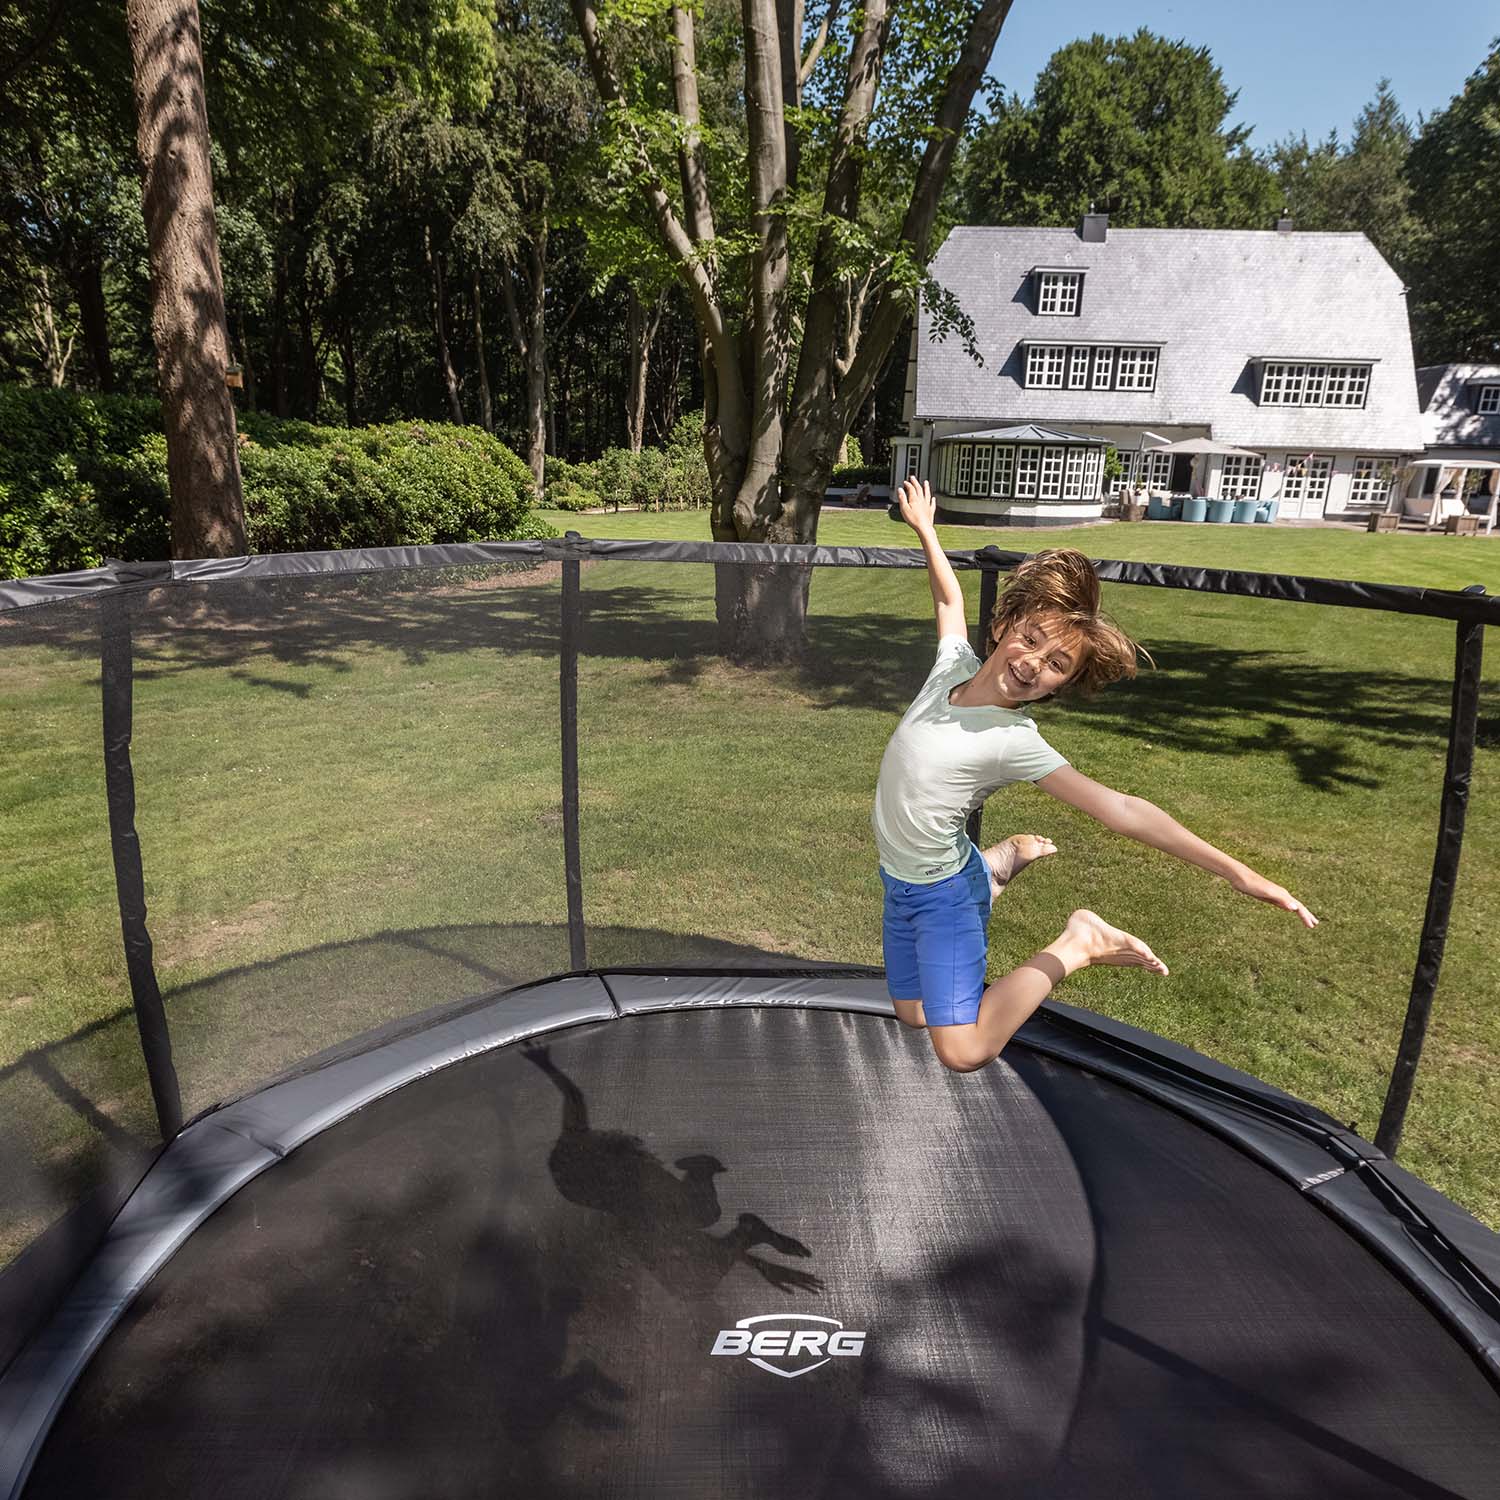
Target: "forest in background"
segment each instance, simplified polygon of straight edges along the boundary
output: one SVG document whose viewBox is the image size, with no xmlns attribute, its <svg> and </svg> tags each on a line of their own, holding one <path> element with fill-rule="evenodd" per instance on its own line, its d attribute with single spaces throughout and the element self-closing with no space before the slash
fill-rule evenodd
<svg viewBox="0 0 1500 1500">
<path fill-rule="evenodd" d="M 203 59 L 230 353 L 242 369 L 241 409 L 352 427 L 409 417 L 482 426 L 525 456 L 587 460 L 610 448 L 656 445 L 704 401 L 704 355 L 689 295 L 638 195 L 622 123 L 669 157 L 682 122 L 658 80 L 671 46 L 666 7 L 641 0 L 613 7 L 616 63 L 637 86 L 628 105 L 602 103 L 572 10 L 554 0 L 348 0 L 342 4 L 201 0 Z M 1500 176 L 1500 50 L 1490 51 L 1446 110 L 1413 122 L 1383 81 L 1346 135 L 1253 147 L 1221 68 L 1206 50 L 1144 32 L 1071 41 L 1054 55 L 1028 98 L 993 90 L 968 116 L 937 210 L 933 247 L 951 223 L 1070 224 L 1092 205 L 1118 226 L 1269 228 L 1285 210 L 1302 230 L 1364 230 L 1409 284 L 1418 362 L 1495 358 L 1500 347 L 1500 223 L 1491 186 Z M 129 48 L 121 6 L 110 0 L 0 1 L 0 381 L 148 396 L 158 387 Z M 914 3 L 894 10 L 857 212 L 840 220 L 849 300 L 890 268 L 891 227 L 907 203 L 940 68 L 922 73 L 921 51 L 956 12 Z M 749 327 L 754 236 L 742 7 L 705 0 L 694 11 L 700 151 L 719 215 L 715 252 L 729 317 Z M 792 320 L 805 317 L 824 163 L 836 148 L 839 103 L 858 15 L 829 0 L 797 16 L 809 62 L 794 109 L 803 167 L 785 198 Z M 905 338 L 898 336 L 851 425 L 869 462 L 899 421 Z M 908 299 L 943 295 L 913 276 Z"/>
</svg>

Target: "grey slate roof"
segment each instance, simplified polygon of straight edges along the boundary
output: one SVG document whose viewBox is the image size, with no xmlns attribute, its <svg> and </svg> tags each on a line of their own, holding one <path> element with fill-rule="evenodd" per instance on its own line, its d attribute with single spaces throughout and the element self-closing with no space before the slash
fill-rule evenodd
<svg viewBox="0 0 1500 1500">
<path fill-rule="evenodd" d="M 1448 364 L 1424 367 L 1417 373 L 1423 408 L 1422 423 L 1426 445 L 1432 447 L 1500 447 L 1500 413 L 1478 416 L 1473 386 L 1484 384 L 1500 385 L 1500 365 Z"/>
<path fill-rule="evenodd" d="M 1073 434 L 1031 424 L 964 432 L 946 436 L 936 441 L 972 441 L 976 439 L 1009 441 L 1021 443 L 1062 445 L 1099 443 L 1104 440 L 1096 436 Z"/>
<path fill-rule="evenodd" d="M 1423 443 L 1405 297 L 1400 280 L 1363 234 L 1110 228 L 1104 243 L 1084 243 L 1073 228 L 955 227 L 930 267 L 973 319 L 984 368 L 976 367 L 953 334 L 940 344 L 929 341 L 930 315 L 923 311 L 919 328 L 915 415 L 921 419 L 1005 422 L 1207 425 L 1216 439 L 1259 449 L 1302 445 L 1341 449 L 1418 451 Z M 1028 390 L 1022 385 L 1025 341 L 1162 344 L 1156 389 L 1151 392 Z M 1257 377 L 1252 358 L 1375 360 L 1366 407 L 1359 409 L 1259 407 L 1254 399 Z M 1036 316 L 1026 278 L 1038 266 L 1086 270 L 1079 316 Z"/>
</svg>

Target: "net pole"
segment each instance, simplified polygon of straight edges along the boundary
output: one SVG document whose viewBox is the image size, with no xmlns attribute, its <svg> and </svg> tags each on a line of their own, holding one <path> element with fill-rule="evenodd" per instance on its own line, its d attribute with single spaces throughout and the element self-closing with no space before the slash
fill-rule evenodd
<svg viewBox="0 0 1500 1500">
<path fill-rule="evenodd" d="M 1375 1144 L 1393 1160 L 1399 1145 L 1439 977 L 1458 871 L 1476 744 L 1484 625 L 1461 620 L 1456 627 L 1456 651 L 1447 761 L 1439 812 L 1439 826 L 1425 916 L 1406 1016 L 1375 1139 Z M 1475 585 L 1464 592 L 1483 593 L 1482 586 Z"/>
<path fill-rule="evenodd" d="M 162 1139 L 169 1140 L 182 1128 L 182 1105 L 165 1008 L 154 967 L 152 942 L 148 930 L 140 843 L 135 824 L 135 790 L 130 749 L 133 730 L 133 643 L 126 596 L 117 593 L 104 596 L 101 612 L 101 698 L 105 779 L 112 854 L 125 958 L 135 1017 Z"/>
<path fill-rule="evenodd" d="M 581 562 L 574 555 L 562 561 L 561 629 L 560 634 L 560 684 L 563 827 L 570 963 L 574 971 L 587 968 L 580 847 L 578 731 L 578 649 L 581 615 Z M 568 532 L 565 539 L 570 543 L 582 541 L 578 533 Z"/>
</svg>

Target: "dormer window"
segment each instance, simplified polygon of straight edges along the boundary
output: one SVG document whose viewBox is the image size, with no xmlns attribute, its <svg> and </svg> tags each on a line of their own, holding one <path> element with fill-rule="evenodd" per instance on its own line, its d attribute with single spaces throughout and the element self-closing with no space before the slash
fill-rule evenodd
<svg viewBox="0 0 1500 1500">
<path fill-rule="evenodd" d="M 1152 392 L 1156 389 L 1160 348 L 1156 345 L 1110 345 L 1087 343 L 1054 343 L 1042 340 L 1023 340 L 1024 359 L 1023 384 L 1028 389 L 1106 390 Z"/>
<path fill-rule="evenodd" d="M 1485 385 L 1478 387 L 1476 408 L 1478 415 L 1489 415 L 1500 414 L 1500 385 Z"/>
<path fill-rule="evenodd" d="M 1078 270 L 1039 268 L 1032 273 L 1036 279 L 1036 307 L 1038 315 L 1057 316 L 1077 316 L 1080 307 L 1083 272 Z"/>
<path fill-rule="evenodd" d="M 1305 361 L 1263 361 L 1260 401 L 1261 406 L 1280 406 L 1363 407 L 1366 401 L 1371 371 L 1370 363 L 1335 364 Z"/>
</svg>

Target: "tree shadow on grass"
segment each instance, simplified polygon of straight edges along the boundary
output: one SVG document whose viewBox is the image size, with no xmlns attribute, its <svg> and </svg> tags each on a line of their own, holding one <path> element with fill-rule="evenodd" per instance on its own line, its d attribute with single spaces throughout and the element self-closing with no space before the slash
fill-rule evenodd
<svg viewBox="0 0 1500 1500">
<path fill-rule="evenodd" d="M 217 669 L 253 690 L 308 699 L 311 686 L 271 675 L 268 665 L 353 674 L 371 653 L 389 652 L 413 668 L 450 654 L 485 653 L 487 680 L 501 681 L 493 657 L 510 655 L 543 693 L 555 690 L 549 661 L 559 657 L 558 567 L 549 566 L 475 577 L 402 573 L 225 584 L 190 591 L 160 590 L 134 598 L 136 678 L 142 682 Z M 1152 641 L 1158 667 L 1089 701 L 1043 707 L 1044 726 L 1067 715 L 1158 746 L 1219 756 L 1270 755 L 1281 760 L 1302 784 L 1324 792 L 1379 787 L 1382 752 L 1444 745 L 1450 684 L 1425 673 L 1337 665 L 1298 651 L 1274 651 L 1183 639 Z M 662 563 L 638 582 L 619 582 L 620 566 L 584 564 L 582 663 L 640 663 L 652 685 L 686 688 L 720 664 L 708 569 Z M 930 621 L 875 608 L 810 617 L 810 650 L 802 666 L 764 674 L 812 709 L 857 708 L 897 717 L 907 708 L 931 665 L 934 646 Z M 89 658 L 99 650 L 94 616 L 49 609 L 0 632 L 0 647 L 43 643 Z M 1480 743 L 1494 741 L 1493 720 L 1485 720 Z M 370 670 L 372 693 L 388 679 Z M 590 713 L 586 679 L 582 715 Z"/>
</svg>

